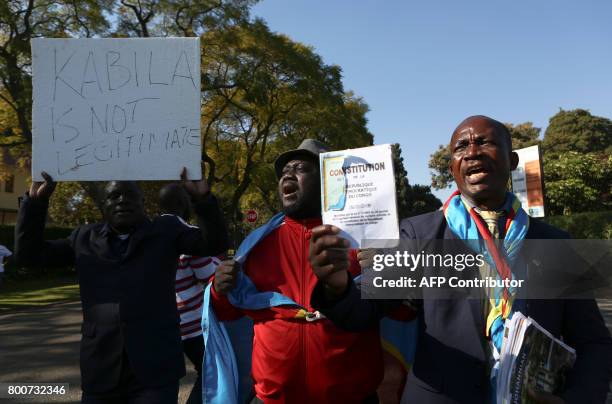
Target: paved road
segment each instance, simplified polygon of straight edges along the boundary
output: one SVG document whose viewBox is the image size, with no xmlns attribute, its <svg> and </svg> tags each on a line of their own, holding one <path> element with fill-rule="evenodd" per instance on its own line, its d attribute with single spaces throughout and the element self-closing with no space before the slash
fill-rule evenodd
<svg viewBox="0 0 612 404">
<path fill-rule="evenodd" d="M 28 399 L 27 402 L 41 402 L 57 401 L 78 403 L 80 399 L 79 368 L 79 346 L 81 317 L 80 303 L 64 303 L 41 308 L 20 310 L 0 315 L 0 382 L 33 382 L 70 383 L 69 395 L 61 397 L 47 396 L 43 399 Z M 193 369 L 188 368 L 188 375 L 181 380 L 179 403 L 185 403 L 195 377 Z M 600 301 L 600 306 L 608 327 L 612 331 L 612 300 Z M 612 404 L 612 395 L 607 402 Z M 18 402 L 26 402 L 22 399 Z"/>
<path fill-rule="evenodd" d="M 28 399 L 27 402 L 69 402 L 76 403 L 80 402 L 79 346 L 82 317 L 80 303 L 74 302 L 33 309 L 26 309 L 0 315 L 0 382 L 31 382 L 70 383 L 69 394 L 62 397 L 47 396 L 43 399 Z M 196 376 L 195 372 L 188 367 L 188 375 L 180 381 L 179 404 L 186 401 Z M 22 399 L 18 402 L 26 402 Z"/>
</svg>

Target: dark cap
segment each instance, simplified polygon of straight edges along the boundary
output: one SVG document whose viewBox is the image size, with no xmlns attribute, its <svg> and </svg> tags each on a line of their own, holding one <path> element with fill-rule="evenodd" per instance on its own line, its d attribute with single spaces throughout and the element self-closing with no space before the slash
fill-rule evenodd
<svg viewBox="0 0 612 404">
<path fill-rule="evenodd" d="M 320 141 L 313 139 L 305 139 L 298 147 L 297 149 L 287 151 L 278 156 L 274 163 L 276 174 L 279 179 L 282 175 L 282 171 L 287 162 L 300 157 L 305 158 L 312 159 L 318 162 L 319 158 L 319 154 L 330 151 L 329 147 Z"/>
</svg>

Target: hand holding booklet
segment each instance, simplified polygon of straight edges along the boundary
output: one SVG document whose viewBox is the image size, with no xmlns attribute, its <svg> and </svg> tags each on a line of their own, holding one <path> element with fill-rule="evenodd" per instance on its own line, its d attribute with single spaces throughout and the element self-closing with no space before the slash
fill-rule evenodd
<svg viewBox="0 0 612 404">
<path fill-rule="evenodd" d="M 502 350 L 500 354 L 500 365 L 497 378 L 497 403 L 531 403 L 529 390 L 557 394 L 564 388 L 565 374 L 574 364 L 576 357 L 575 350 L 556 338 L 532 319 L 519 312 L 515 312 L 511 319 L 506 321 Z"/>
</svg>

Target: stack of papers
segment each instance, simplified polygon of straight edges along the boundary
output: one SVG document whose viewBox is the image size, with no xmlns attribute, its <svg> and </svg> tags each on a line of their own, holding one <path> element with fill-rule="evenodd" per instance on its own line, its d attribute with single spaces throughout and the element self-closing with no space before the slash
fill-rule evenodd
<svg viewBox="0 0 612 404">
<path fill-rule="evenodd" d="M 502 350 L 500 356 L 500 366 L 497 378 L 497 403 L 527 403 L 532 402 L 529 396 L 529 390 L 556 394 L 563 389 L 565 380 L 565 373 L 573 366 L 576 356 L 575 350 L 556 338 L 531 318 L 525 316 L 517 311 L 511 319 L 506 321 Z"/>
</svg>

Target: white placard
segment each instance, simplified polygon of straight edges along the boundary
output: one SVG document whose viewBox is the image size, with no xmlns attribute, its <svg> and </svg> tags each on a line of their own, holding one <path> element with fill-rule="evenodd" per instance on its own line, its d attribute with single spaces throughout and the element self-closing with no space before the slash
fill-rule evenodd
<svg viewBox="0 0 612 404">
<path fill-rule="evenodd" d="M 320 157 L 322 217 L 325 224 L 333 224 L 342 230 L 341 236 L 351 241 L 352 248 L 380 248 L 395 247 L 399 238 L 399 232 L 394 174 L 391 145 L 386 144 L 362 148 L 322 153 Z"/>
<path fill-rule="evenodd" d="M 516 169 L 512 171 L 512 186 L 513 192 L 521 202 L 523 208 L 531 217 L 544 217 L 544 197 L 542 183 L 542 167 L 540 157 L 539 146 L 536 145 L 525 148 L 515 150 L 519 157 L 519 163 Z"/>
<path fill-rule="evenodd" d="M 134 38 L 128 39 L 32 39 L 33 105 L 33 121 L 32 172 L 34 180 L 41 180 L 40 171 L 47 171 L 56 181 L 131 180 L 165 180 L 178 179 L 183 166 L 187 168 L 188 179 L 201 179 L 200 100 L 200 47 L 198 38 Z"/>
</svg>

